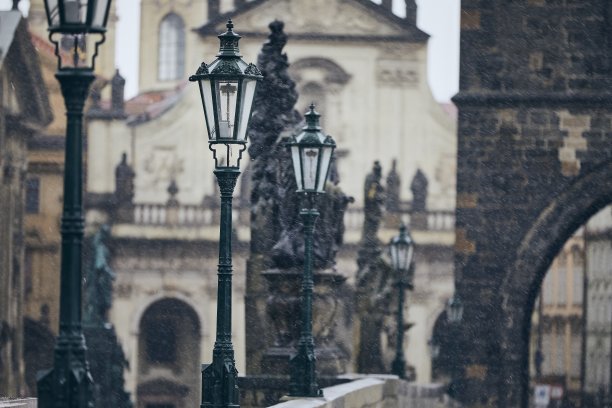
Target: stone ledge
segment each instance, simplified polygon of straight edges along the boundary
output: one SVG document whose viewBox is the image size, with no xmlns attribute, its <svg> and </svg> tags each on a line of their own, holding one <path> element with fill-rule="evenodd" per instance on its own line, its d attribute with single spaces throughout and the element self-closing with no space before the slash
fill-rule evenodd
<svg viewBox="0 0 612 408">
<path fill-rule="evenodd" d="M 448 398 L 445 393 L 446 387 L 441 384 L 432 384 L 420 385 L 406 382 L 393 375 L 362 375 L 357 374 L 343 376 L 343 378 L 350 378 L 355 380 L 348 383 L 337 385 L 323 389 L 323 398 L 298 398 L 284 397 L 284 401 L 270 408 L 364 408 L 377 407 L 392 408 L 396 407 L 419 408 L 433 408 L 456 407 L 455 403 Z"/>
<path fill-rule="evenodd" d="M 0 408 L 6 408 L 10 407 L 15 408 L 37 408 L 37 398 L 14 399 L 0 398 Z"/>
</svg>

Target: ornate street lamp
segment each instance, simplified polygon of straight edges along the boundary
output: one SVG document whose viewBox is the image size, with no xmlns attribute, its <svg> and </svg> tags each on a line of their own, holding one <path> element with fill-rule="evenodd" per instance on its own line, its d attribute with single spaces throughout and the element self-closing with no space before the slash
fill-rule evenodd
<svg viewBox="0 0 612 408">
<path fill-rule="evenodd" d="M 322 397 L 322 392 L 317 383 L 315 349 L 312 331 L 312 300 L 314 285 L 312 267 L 313 239 L 315 222 L 319 214 L 315 207 L 316 195 L 324 193 L 333 152 L 336 146 L 334 141 L 330 136 L 323 133 L 319 124 L 320 114 L 315 111 L 315 106 L 311 103 L 310 110 L 305 115 L 306 124 L 300 134 L 294 137 L 288 146 L 290 148 L 297 185 L 297 193 L 303 195 L 305 208 L 300 209 L 300 215 L 303 221 L 305 238 L 304 261 L 304 269 L 301 292 L 301 315 L 302 328 L 297 353 L 290 359 L 290 395 L 300 397 Z"/>
<path fill-rule="evenodd" d="M 397 284 L 399 292 L 397 316 L 397 333 L 396 356 L 392 363 L 392 373 L 403 379 L 407 378 L 405 369 L 406 362 L 403 350 L 404 330 L 404 319 L 403 314 L 404 310 L 404 297 L 406 288 L 412 289 L 412 262 L 414 251 L 414 243 L 410 235 L 407 231 L 406 226 L 402 224 L 400 228 L 400 234 L 392 239 L 389 244 L 389 248 L 392 265 L 397 275 Z"/>
<path fill-rule="evenodd" d="M 44 408 L 89 408 L 93 406 L 92 388 L 93 384 L 86 355 L 86 347 L 81 325 L 82 317 L 81 300 L 82 266 L 82 247 L 84 220 L 82 197 L 83 173 L 82 122 L 83 108 L 91 84 L 95 78 L 93 71 L 98 47 L 103 41 L 111 0 L 44 0 L 49 26 L 49 38 L 55 45 L 55 52 L 58 59 L 58 69 L 56 73 L 66 105 L 67 117 L 64 177 L 63 209 L 61 225 L 62 242 L 61 247 L 60 317 L 59 332 L 55 348 L 53 368 L 44 372 L 38 381 L 39 407 Z M 94 38 L 94 53 L 87 53 L 87 43 L 90 33 Z"/>
<path fill-rule="evenodd" d="M 193 82 L 198 82 L 200 91 L 209 141 L 209 147 L 213 154 L 215 165 L 214 173 L 217 179 L 221 195 L 217 312 L 217 328 L 212 363 L 202 370 L 202 407 L 218 408 L 223 407 L 239 408 L 239 396 L 231 330 L 232 302 L 232 196 L 240 171 L 240 161 L 247 142 L 247 130 L 257 82 L 263 78 L 260 72 L 255 65 L 245 63 L 241 58 L 238 46 L 240 36 L 233 31 L 233 23 L 229 19 L 226 32 L 218 36 L 220 40 L 220 50 L 216 60 L 209 65 L 202 63 L 195 74 L 188 79 Z"/>
<path fill-rule="evenodd" d="M 457 293 L 455 292 L 452 298 L 449 299 L 446 305 L 446 310 L 448 322 L 452 324 L 457 324 L 461 323 L 463 315 L 463 305 Z"/>
</svg>

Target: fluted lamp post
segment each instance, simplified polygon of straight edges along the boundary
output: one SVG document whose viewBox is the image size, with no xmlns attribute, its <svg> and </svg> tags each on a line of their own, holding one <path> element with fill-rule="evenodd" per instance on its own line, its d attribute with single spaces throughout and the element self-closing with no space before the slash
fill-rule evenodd
<svg viewBox="0 0 612 408">
<path fill-rule="evenodd" d="M 319 213 L 315 207 L 316 197 L 325 192 L 325 185 L 328 177 L 332 156 L 336 145 L 332 137 L 323 133 L 319 124 L 320 114 L 315 111 L 315 106 L 311 103 L 310 110 L 305 115 L 306 124 L 299 135 L 295 136 L 289 144 L 297 186 L 297 193 L 303 196 L 302 207 L 299 214 L 303 222 L 305 239 L 304 260 L 304 267 L 301 291 L 301 331 L 297 353 L 290 359 L 290 395 L 298 397 L 318 397 L 323 396 L 317 382 L 315 349 L 312 331 L 312 301 L 314 285 L 312 267 L 314 226 Z"/>
<path fill-rule="evenodd" d="M 98 45 L 103 43 L 111 0 L 44 0 L 48 23 L 49 39 L 55 46 L 55 51 L 58 61 L 56 76 L 60 84 L 65 103 L 67 120 L 66 129 L 63 201 L 63 210 L 61 224 L 60 316 L 59 331 L 54 352 L 54 367 L 41 373 L 37 383 L 39 403 L 40 408 L 89 408 L 94 406 L 93 395 L 93 383 L 86 355 L 86 347 L 82 329 L 82 295 L 81 291 L 82 277 L 82 245 L 84 229 L 84 217 L 82 197 L 83 175 L 83 154 L 82 125 L 83 109 L 91 84 L 95 78 L 94 71 Z"/>
<path fill-rule="evenodd" d="M 406 362 L 403 349 L 404 331 L 404 310 L 405 290 L 412 287 L 412 262 L 414 251 L 414 243 L 412 238 L 407 230 L 405 225 L 401 224 L 399 235 L 391 239 L 389 244 L 389 248 L 392 265 L 397 275 L 398 297 L 397 322 L 397 334 L 396 355 L 392 363 L 392 373 L 403 379 L 406 379 Z"/>
<path fill-rule="evenodd" d="M 239 407 L 239 396 L 231 330 L 232 308 L 232 196 L 240 171 L 240 161 L 247 144 L 247 130 L 257 83 L 263 77 L 255 64 L 248 64 L 242 60 L 239 50 L 238 43 L 241 37 L 233 31 L 233 23 L 229 19 L 226 32 L 217 36 L 220 40 L 220 49 L 216 60 L 209 65 L 202 63 L 195 74 L 188 79 L 198 83 L 202 102 L 210 149 L 216 164 L 214 172 L 220 189 L 221 202 L 219 250 L 216 341 L 214 346 L 212 363 L 203 367 L 202 374 L 202 408 Z"/>
</svg>

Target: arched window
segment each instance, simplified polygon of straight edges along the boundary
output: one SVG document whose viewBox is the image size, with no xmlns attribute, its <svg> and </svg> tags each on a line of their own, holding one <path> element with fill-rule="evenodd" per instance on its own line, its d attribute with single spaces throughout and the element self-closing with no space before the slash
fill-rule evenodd
<svg viewBox="0 0 612 408">
<path fill-rule="evenodd" d="M 184 75 L 185 61 L 185 26 L 181 17 L 174 13 L 170 13 L 164 17 L 160 25 L 159 34 L 158 71 L 158 76 L 159 80 L 163 81 L 180 79 Z"/>
</svg>

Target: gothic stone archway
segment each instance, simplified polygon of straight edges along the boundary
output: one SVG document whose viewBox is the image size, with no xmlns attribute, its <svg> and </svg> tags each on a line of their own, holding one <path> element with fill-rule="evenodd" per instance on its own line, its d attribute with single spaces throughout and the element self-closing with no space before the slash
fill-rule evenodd
<svg viewBox="0 0 612 408">
<path fill-rule="evenodd" d="M 458 398 L 468 406 L 526 407 L 528 317 L 533 309 L 533 299 L 548 265 L 563 243 L 576 228 L 610 200 L 610 188 L 612 151 L 612 3 L 606 0 L 593 0 L 558 2 L 539 0 L 462 0 L 460 92 L 454 99 L 459 108 L 455 270 L 458 291 L 464 302 L 465 308 L 461 334 L 456 340 L 461 354 L 457 356 L 461 367 L 457 384 Z"/>
<path fill-rule="evenodd" d="M 555 198 L 539 217 L 520 244 L 514 263 L 507 270 L 500 289 L 501 299 L 501 313 L 504 319 L 500 327 L 500 337 L 503 353 L 502 364 L 504 376 L 503 386 L 507 390 L 503 393 L 510 401 L 520 398 L 522 406 L 527 406 L 529 397 L 528 393 L 529 381 L 529 341 L 531 318 L 536 299 L 545 276 L 553 259 L 575 230 L 588 221 L 590 217 L 612 202 L 612 161 L 609 161 L 577 180 L 566 192 Z M 516 333 L 520 333 L 520 339 L 516 342 Z"/>
</svg>

